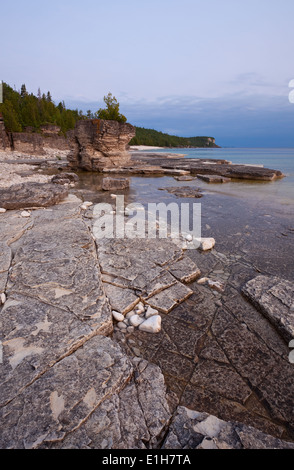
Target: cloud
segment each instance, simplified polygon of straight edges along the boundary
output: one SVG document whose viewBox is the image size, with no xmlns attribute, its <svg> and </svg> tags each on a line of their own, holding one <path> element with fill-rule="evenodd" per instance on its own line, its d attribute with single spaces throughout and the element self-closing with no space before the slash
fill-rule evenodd
<svg viewBox="0 0 294 470">
<path fill-rule="evenodd" d="M 217 98 L 203 98 L 196 96 L 179 96 L 175 95 L 163 96 L 155 100 L 138 100 L 130 101 L 126 94 L 122 100 L 118 97 L 121 104 L 121 112 L 128 117 L 128 121 L 134 125 L 154 129 L 176 135 L 189 137 L 199 135 L 214 136 L 220 146 L 256 146 L 260 147 L 267 146 L 294 147 L 294 106 L 289 103 L 288 95 L 289 89 L 287 88 L 284 95 L 247 94 L 236 91 Z M 90 109 L 95 110 L 101 107 L 101 103 L 89 103 L 75 102 L 75 106 L 84 110 Z M 246 74 L 245 80 L 255 78 L 254 74 Z M 67 106 L 71 107 L 70 102 L 66 102 Z"/>
</svg>

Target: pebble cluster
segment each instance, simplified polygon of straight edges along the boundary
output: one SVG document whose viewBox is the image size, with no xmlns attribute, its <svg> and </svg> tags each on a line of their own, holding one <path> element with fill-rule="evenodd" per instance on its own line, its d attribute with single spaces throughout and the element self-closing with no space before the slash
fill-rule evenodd
<svg viewBox="0 0 294 470">
<path fill-rule="evenodd" d="M 161 317 L 158 311 L 154 309 L 150 306 L 145 306 L 141 301 L 135 309 L 124 315 L 116 311 L 112 311 L 113 319 L 117 322 L 116 326 L 121 332 L 128 333 L 133 333 L 135 330 L 137 328 L 142 331 L 150 333 L 159 333 L 161 330 Z"/>
</svg>

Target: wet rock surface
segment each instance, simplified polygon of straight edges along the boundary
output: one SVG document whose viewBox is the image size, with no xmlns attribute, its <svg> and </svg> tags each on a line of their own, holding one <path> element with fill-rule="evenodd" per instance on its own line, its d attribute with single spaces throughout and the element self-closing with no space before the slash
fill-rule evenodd
<svg viewBox="0 0 294 470">
<path fill-rule="evenodd" d="M 262 276 L 257 276 L 256 278 L 248 282 L 242 289 L 243 294 L 257 307 L 276 328 L 289 343 L 294 337 L 294 283 L 276 277 Z"/>
</svg>

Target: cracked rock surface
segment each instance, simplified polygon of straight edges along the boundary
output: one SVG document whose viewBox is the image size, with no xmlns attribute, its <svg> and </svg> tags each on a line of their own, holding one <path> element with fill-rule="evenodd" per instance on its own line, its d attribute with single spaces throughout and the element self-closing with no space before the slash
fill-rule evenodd
<svg viewBox="0 0 294 470">
<path fill-rule="evenodd" d="M 148 240 L 145 245 L 139 240 L 94 241 L 89 220 L 81 209 L 81 201 L 72 197 L 50 208 L 31 210 L 31 218 L 25 219 L 15 210 L 0 214 L 0 293 L 5 295 L 4 303 L 0 305 L 1 347 L 0 380 L 0 448 L 27 449 L 88 448 L 98 449 L 243 448 L 288 448 L 294 445 L 286 441 L 293 440 L 293 408 L 290 398 L 293 387 L 293 369 L 286 359 L 288 351 L 285 343 L 265 317 L 242 297 L 236 288 L 241 277 L 247 281 L 254 277 L 251 268 L 244 265 L 238 270 L 239 259 L 226 257 L 215 251 L 203 254 L 194 249 L 188 254 L 170 240 Z M 123 315 L 142 303 L 159 311 L 162 321 L 162 329 L 157 335 L 138 330 L 132 333 L 113 330 L 112 309 Z M 200 275 L 223 281 L 224 289 L 221 293 L 197 282 Z"/>
</svg>

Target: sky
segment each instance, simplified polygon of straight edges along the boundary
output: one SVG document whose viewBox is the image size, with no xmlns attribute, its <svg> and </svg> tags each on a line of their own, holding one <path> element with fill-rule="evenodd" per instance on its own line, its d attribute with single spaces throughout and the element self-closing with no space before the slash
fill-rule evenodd
<svg viewBox="0 0 294 470">
<path fill-rule="evenodd" d="M 28 91 L 36 94 L 39 87 L 45 94 L 49 89 L 56 104 L 63 99 L 68 108 L 97 111 L 103 104 L 103 97 L 111 92 L 120 103 L 120 110 L 131 124 L 187 137 L 201 135 L 215 137 L 218 145 L 230 147 L 294 147 L 294 104 L 289 101 L 290 83 L 294 78 L 294 0 L 137 0 L 52 0 L 48 2 L 33 0 L 11 0 L 0 4 L 1 39 L 0 50 L 0 79 L 19 90 L 24 82 Z"/>
</svg>

